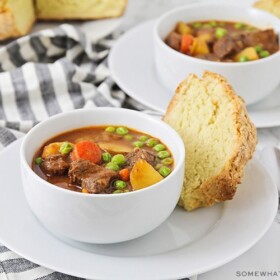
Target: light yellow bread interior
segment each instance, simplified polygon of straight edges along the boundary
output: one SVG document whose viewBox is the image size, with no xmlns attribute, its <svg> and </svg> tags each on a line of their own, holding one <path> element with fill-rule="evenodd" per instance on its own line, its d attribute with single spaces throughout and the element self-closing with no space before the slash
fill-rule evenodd
<svg viewBox="0 0 280 280">
<path fill-rule="evenodd" d="M 11 37 L 15 37 L 27 34 L 31 28 L 35 20 L 35 15 L 34 11 L 33 0 L 0 0 L 0 40 L 6 39 Z"/>
<path fill-rule="evenodd" d="M 254 7 L 264 10 L 273 14 L 277 16 L 278 17 L 280 17 L 280 0 L 259 0 L 261 1 L 257 1 L 254 5 Z"/>
<path fill-rule="evenodd" d="M 127 0 L 58 0 L 35 0 L 37 18 L 44 20 L 56 20 L 79 19 L 96 19 L 112 17 L 117 17 L 123 14 L 126 4 Z"/>
<path fill-rule="evenodd" d="M 185 177 L 180 199 L 178 204 L 188 210 L 192 210 L 199 207 L 206 207 L 225 200 L 232 199 L 236 191 L 237 186 L 241 181 L 246 163 L 252 157 L 257 141 L 256 129 L 249 119 L 243 100 L 236 95 L 231 87 L 224 78 L 217 74 L 209 72 L 205 72 L 201 80 L 194 74 L 191 75 L 179 85 L 169 105 L 163 120 L 173 127 L 180 135 L 184 141 L 186 152 Z"/>
</svg>

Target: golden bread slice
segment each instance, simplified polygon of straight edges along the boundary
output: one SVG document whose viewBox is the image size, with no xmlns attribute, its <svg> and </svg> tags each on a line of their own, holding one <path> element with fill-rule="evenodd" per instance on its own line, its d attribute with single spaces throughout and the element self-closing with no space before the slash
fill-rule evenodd
<svg viewBox="0 0 280 280">
<path fill-rule="evenodd" d="M 0 40 L 8 39 L 8 38 L 21 36 L 27 34 L 31 28 L 35 20 L 35 16 L 33 4 L 33 0 L 0 0 Z"/>
<path fill-rule="evenodd" d="M 264 10 L 273 14 L 278 17 L 280 17 L 280 0 L 258 0 L 254 5 L 254 7 Z"/>
<path fill-rule="evenodd" d="M 117 17 L 122 15 L 125 9 L 128 0 L 58 0 L 35 0 L 37 18 L 43 20 L 70 20 L 75 19 L 80 20 L 91 19 L 95 19 Z"/>
<path fill-rule="evenodd" d="M 256 129 L 250 120 L 243 100 L 235 94 L 233 89 L 223 77 L 217 74 L 209 72 L 205 72 L 200 80 L 196 75 L 192 74 L 179 85 L 170 103 L 163 119 L 177 131 L 184 141 L 186 153 L 185 170 L 185 177 L 179 202 L 179 205 L 190 211 L 199 207 L 204 207 L 211 206 L 216 203 L 231 199 L 234 195 L 243 175 L 245 166 L 249 159 L 251 159 L 257 143 L 257 136 Z"/>
</svg>

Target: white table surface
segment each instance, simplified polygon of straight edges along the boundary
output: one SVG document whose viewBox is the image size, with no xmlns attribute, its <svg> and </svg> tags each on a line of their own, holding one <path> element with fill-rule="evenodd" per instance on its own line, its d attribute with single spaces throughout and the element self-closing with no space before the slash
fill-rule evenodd
<svg viewBox="0 0 280 280">
<path fill-rule="evenodd" d="M 199 275 L 198 280 L 247 280 L 251 279 L 258 280 L 273 280 L 280 279 L 280 217 L 277 217 L 271 228 L 267 233 L 254 247 L 237 259 L 215 270 Z M 129 1 L 128 5 L 121 28 L 126 30 L 133 26 L 146 20 L 154 18 L 158 16 L 162 13 L 169 10 L 174 7 L 192 2 L 201 2 L 214 1 L 212 0 L 141 0 L 127 0 Z M 280 147 L 280 127 L 273 127 L 275 128 L 258 129 L 258 136 L 259 142 L 257 148 L 259 150 L 268 145 L 274 145 Z M 256 0 L 229 0 L 235 3 L 240 2 L 245 5 L 250 5 Z M 222 2 L 227 0 L 215 0 Z M 262 276 L 261 273 L 265 273 L 266 274 Z"/>
</svg>

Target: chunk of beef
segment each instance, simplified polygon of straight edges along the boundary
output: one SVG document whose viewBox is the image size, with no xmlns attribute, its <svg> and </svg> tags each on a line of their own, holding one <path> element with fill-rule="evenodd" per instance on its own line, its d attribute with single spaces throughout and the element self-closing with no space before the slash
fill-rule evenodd
<svg viewBox="0 0 280 280">
<path fill-rule="evenodd" d="M 180 51 L 181 39 L 182 36 L 174 31 L 170 33 L 166 39 L 166 44 L 170 46 L 172 48 L 178 51 Z"/>
<path fill-rule="evenodd" d="M 236 53 L 240 51 L 244 48 L 244 44 L 240 37 L 242 35 L 233 37 L 227 35 L 218 40 L 214 43 L 213 48 L 214 54 L 220 58 L 223 58 L 233 53 Z"/>
<path fill-rule="evenodd" d="M 69 162 L 68 161 L 68 157 L 60 154 L 54 154 L 56 155 L 51 155 L 45 158 L 42 163 L 42 167 L 48 175 L 61 175 L 66 174 L 70 166 Z"/>
<path fill-rule="evenodd" d="M 126 157 L 126 162 L 129 169 L 131 169 L 134 165 L 139 159 L 143 159 L 147 161 L 147 162 L 153 166 L 155 166 L 156 162 L 156 155 L 153 153 L 144 149 L 140 149 L 133 152 L 127 154 Z"/>
<path fill-rule="evenodd" d="M 70 166 L 68 174 L 70 178 L 71 183 L 75 183 L 81 185 L 81 187 L 87 190 L 88 192 L 97 194 L 100 193 L 107 193 L 110 187 L 110 184 L 112 180 L 117 178 L 118 176 L 117 172 L 110 170 L 86 160 L 81 160 L 77 161 L 73 161 Z"/>
<path fill-rule="evenodd" d="M 264 30 L 258 30 L 250 32 L 243 33 L 242 35 L 242 39 L 245 45 L 248 46 L 254 46 L 252 47 L 259 45 L 264 49 L 270 52 L 271 53 L 273 53 L 279 50 L 278 38 L 273 29 L 268 29 Z"/>
</svg>

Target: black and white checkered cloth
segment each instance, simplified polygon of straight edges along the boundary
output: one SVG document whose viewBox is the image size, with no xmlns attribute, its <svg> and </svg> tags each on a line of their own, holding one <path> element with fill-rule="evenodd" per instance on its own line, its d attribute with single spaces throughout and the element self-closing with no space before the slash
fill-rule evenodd
<svg viewBox="0 0 280 280">
<path fill-rule="evenodd" d="M 71 25 L 64 24 L 53 30 L 44 30 L 38 33 L 18 39 L 4 47 L 0 48 L 0 151 L 21 136 L 37 123 L 55 114 L 84 107 L 109 106 L 114 107 L 126 107 L 149 112 L 144 107 L 128 97 L 116 86 L 111 78 L 107 64 L 107 58 L 109 51 L 119 34 L 110 35 L 94 43 L 90 42 L 84 34 Z M 80 279 L 74 277 L 55 272 L 30 262 L 24 259 L 0 244 L 0 280 L 61 280 Z"/>
</svg>

